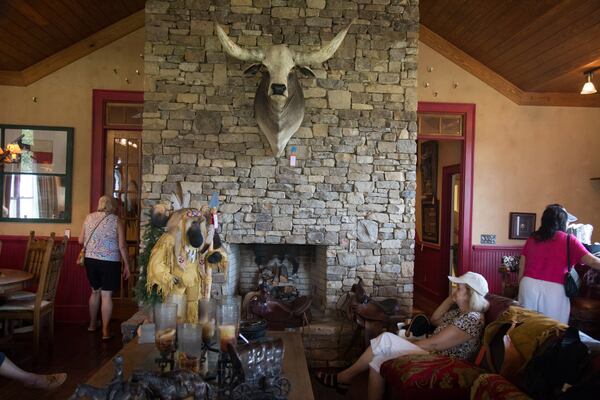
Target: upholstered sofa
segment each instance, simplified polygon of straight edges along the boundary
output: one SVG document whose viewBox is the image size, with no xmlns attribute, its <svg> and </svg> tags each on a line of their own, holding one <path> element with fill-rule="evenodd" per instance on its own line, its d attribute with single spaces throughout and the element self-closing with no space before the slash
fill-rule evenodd
<svg viewBox="0 0 600 400">
<path fill-rule="evenodd" d="M 381 373 L 386 381 L 386 399 L 480 399 L 484 398 L 497 399 L 527 399 L 529 397 L 518 388 L 522 381 L 522 369 L 508 372 L 501 369 L 504 358 L 504 331 L 498 329 L 508 318 L 519 319 L 523 328 L 519 333 L 516 328 L 511 334 L 514 343 L 521 347 L 517 348 L 529 360 L 549 339 L 559 337 L 566 327 L 558 322 L 520 307 L 511 299 L 495 295 L 487 295 L 491 306 L 486 315 L 486 326 L 484 335 L 487 345 L 476 363 L 435 355 L 419 355 L 403 357 L 388 361 L 381 366 Z M 600 371 L 600 343 L 586 335 L 582 335 L 593 353 L 594 361 L 589 368 L 588 374 Z M 347 397 L 353 399 L 366 398 L 366 373 L 354 382 Z M 506 376 L 500 375 L 501 370 Z"/>
</svg>

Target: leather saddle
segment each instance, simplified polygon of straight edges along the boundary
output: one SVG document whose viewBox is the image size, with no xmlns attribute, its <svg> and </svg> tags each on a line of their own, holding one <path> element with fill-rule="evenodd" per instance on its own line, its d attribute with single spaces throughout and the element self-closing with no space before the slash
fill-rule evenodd
<svg viewBox="0 0 600 400">
<path fill-rule="evenodd" d="M 404 320 L 407 317 L 401 311 L 401 306 L 397 299 L 391 298 L 385 299 L 380 301 L 369 298 L 365 292 L 362 278 L 358 277 L 359 282 L 353 285 L 351 291 L 351 314 L 359 326 L 365 329 L 365 341 L 367 342 L 380 334 L 384 331 L 393 332 L 397 332 L 397 323 Z"/>
<path fill-rule="evenodd" d="M 258 316 L 266 320 L 270 330 L 283 330 L 286 328 L 300 327 L 309 324 L 311 319 L 310 308 L 312 301 L 311 296 L 301 296 L 290 302 L 286 302 L 273 298 L 267 285 L 261 285 L 260 294 L 252 298 L 249 302 L 247 308 L 247 313 Z"/>
</svg>

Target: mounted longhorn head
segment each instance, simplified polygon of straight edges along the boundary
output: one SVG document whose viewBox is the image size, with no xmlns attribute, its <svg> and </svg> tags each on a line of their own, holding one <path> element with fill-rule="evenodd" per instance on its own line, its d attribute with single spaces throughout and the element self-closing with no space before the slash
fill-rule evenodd
<svg viewBox="0 0 600 400">
<path fill-rule="evenodd" d="M 264 49 L 244 49 L 233 42 L 218 24 L 216 24 L 217 35 L 224 49 L 230 56 L 245 61 L 255 62 L 244 73 L 254 74 L 261 70 L 262 76 L 254 100 L 255 115 L 260 129 L 266 136 L 276 157 L 281 156 L 288 141 L 299 128 L 304 116 L 304 100 L 302 88 L 296 74 L 296 70 L 308 76 L 315 76 L 307 65 L 320 64 L 332 57 L 343 41 L 351 24 L 338 33 L 330 43 L 318 50 L 311 53 L 296 53 L 285 45 L 274 45 Z"/>
</svg>

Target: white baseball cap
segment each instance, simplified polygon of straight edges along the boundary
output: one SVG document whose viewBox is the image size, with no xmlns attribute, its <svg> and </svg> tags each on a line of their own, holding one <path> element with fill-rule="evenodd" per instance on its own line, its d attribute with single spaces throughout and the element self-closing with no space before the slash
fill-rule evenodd
<svg viewBox="0 0 600 400">
<path fill-rule="evenodd" d="M 451 282 L 459 284 L 459 283 L 466 284 L 478 293 L 484 297 L 489 291 L 488 284 L 485 278 L 480 274 L 470 271 L 458 277 L 448 276 L 448 278 Z"/>
</svg>

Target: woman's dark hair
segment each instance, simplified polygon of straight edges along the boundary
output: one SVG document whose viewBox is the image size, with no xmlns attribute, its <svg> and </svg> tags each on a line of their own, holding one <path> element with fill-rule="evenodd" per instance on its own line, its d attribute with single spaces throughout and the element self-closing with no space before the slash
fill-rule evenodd
<svg viewBox="0 0 600 400">
<path fill-rule="evenodd" d="M 566 210 L 559 204 L 552 204 L 547 206 L 543 213 L 540 228 L 532 234 L 532 235 L 536 241 L 545 241 L 551 239 L 557 231 L 566 232 L 568 216 Z"/>
</svg>

